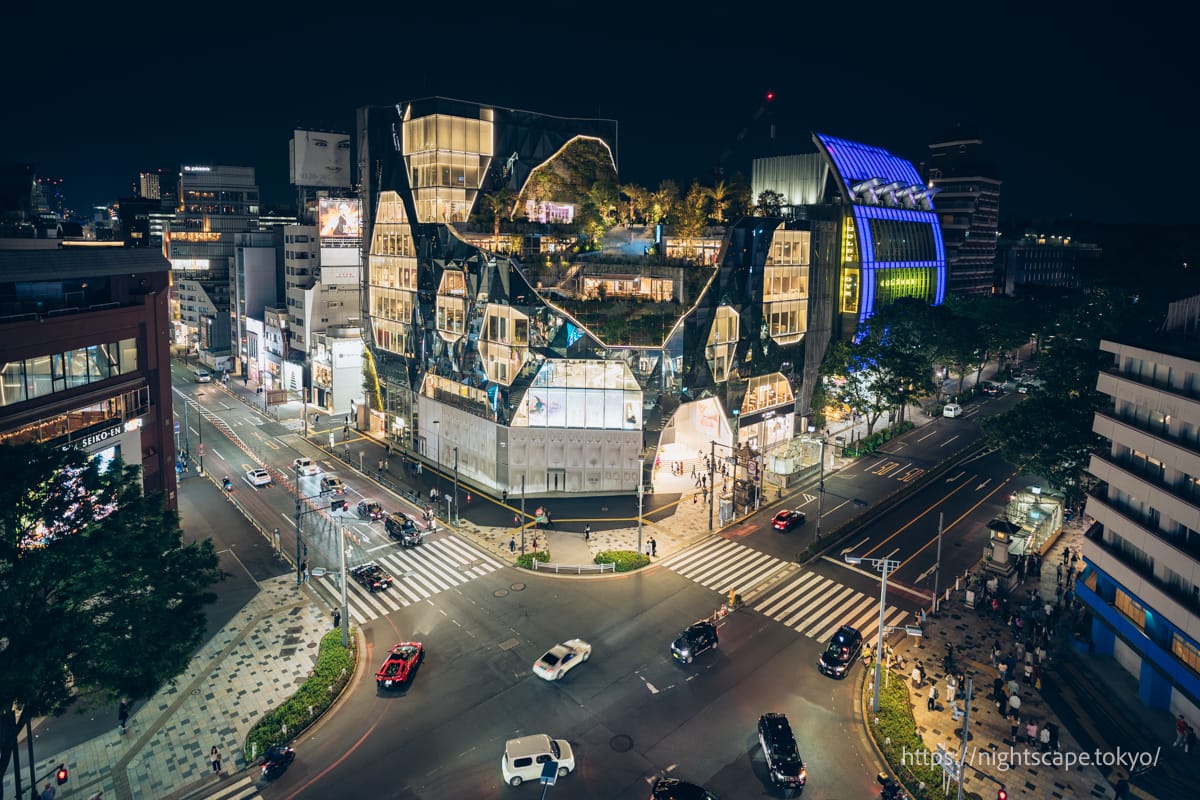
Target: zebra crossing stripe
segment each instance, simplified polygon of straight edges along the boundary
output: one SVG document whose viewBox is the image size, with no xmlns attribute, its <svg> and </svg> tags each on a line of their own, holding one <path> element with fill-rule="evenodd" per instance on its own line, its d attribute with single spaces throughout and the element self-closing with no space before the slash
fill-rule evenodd
<svg viewBox="0 0 1200 800">
<path fill-rule="evenodd" d="M 418 547 L 410 550 L 404 554 L 412 561 L 423 566 L 424 570 L 417 575 L 428 583 L 436 587 L 434 593 L 447 590 L 463 582 L 466 578 L 447 563 L 441 548 L 435 543 L 428 542 Z"/>
<path fill-rule="evenodd" d="M 875 605 L 877 611 L 877 601 L 858 593 L 856 600 L 839 615 L 840 619 L 834 622 L 825 630 L 821 632 L 815 637 L 820 641 L 826 641 L 843 625 L 849 624 L 859 630 L 859 627 L 851 622 L 862 615 L 865 609 Z"/>
<path fill-rule="evenodd" d="M 767 600 L 757 603 L 754 607 L 766 616 L 773 616 L 776 611 L 788 603 L 796 594 L 805 591 L 810 584 L 819 580 L 820 574 L 813 572 L 802 575 L 797 581 L 786 585 Z"/>
<path fill-rule="evenodd" d="M 704 563 L 718 557 L 722 551 L 731 551 L 738 546 L 734 543 L 718 537 L 704 542 L 700 547 L 684 552 L 672 557 L 664 562 L 665 566 L 681 574 L 692 565 Z"/>
<path fill-rule="evenodd" d="M 805 635 L 810 635 L 805 632 L 815 619 L 824 619 L 824 609 L 840 604 L 850 594 L 854 592 L 852 588 L 843 586 L 839 584 L 834 584 L 835 588 L 831 590 L 831 594 L 814 598 L 804 610 L 794 615 L 792 619 L 787 623 L 794 630 Z"/>
<path fill-rule="evenodd" d="M 910 612 L 900 609 L 893 608 L 885 615 L 885 627 L 898 625 Z M 876 638 L 879 630 L 878 617 L 871 623 L 864 633 L 864 640 L 868 640 L 872 638 Z"/>
<path fill-rule="evenodd" d="M 769 564 L 776 560 L 766 554 L 759 554 L 755 557 L 729 561 L 713 566 L 694 575 L 689 576 L 695 581 L 703 585 L 722 590 L 729 588 L 744 574 L 764 564 Z"/>
<path fill-rule="evenodd" d="M 836 602 L 826 606 L 824 617 L 805 633 L 806 637 L 822 639 L 827 638 L 817 635 L 822 631 L 830 626 L 832 621 L 836 621 L 834 629 L 842 624 L 842 620 L 849 613 L 849 609 L 860 605 L 864 597 L 860 592 L 852 591 L 850 595 L 843 597 Z"/>
<path fill-rule="evenodd" d="M 478 560 L 483 561 L 489 572 L 503 567 L 506 565 L 490 554 L 475 548 L 468 543 L 453 536 L 448 536 L 443 541 L 447 544 L 453 546 L 463 553 L 466 561 L 473 561 Z M 481 565 L 480 569 L 485 568 Z"/>
<path fill-rule="evenodd" d="M 789 627 L 795 624 L 809 608 L 822 601 L 824 592 L 838 585 L 832 579 L 822 578 L 818 583 L 805 592 L 804 596 L 793 602 L 779 614 L 773 617 Z"/>
<path fill-rule="evenodd" d="M 203 800 L 248 800 L 259 795 L 253 778 L 244 777 L 235 783 L 220 788 L 204 797 Z"/>
</svg>

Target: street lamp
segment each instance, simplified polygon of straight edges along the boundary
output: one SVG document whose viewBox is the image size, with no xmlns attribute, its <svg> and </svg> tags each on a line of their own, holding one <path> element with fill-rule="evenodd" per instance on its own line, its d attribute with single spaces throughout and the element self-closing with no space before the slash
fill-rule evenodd
<svg viewBox="0 0 1200 800">
<path fill-rule="evenodd" d="M 900 565 L 901 561 L 885 558 L 877 559 L 846 555 L 845 560 L 846 564 L 856 565 L 868 563 L 881 573 L 881 584 L 878 637 L 877 642 L 872 709 L 874 713 L 878 713 L 881 672 L 881 663 L 884 647 L 887 577 L 889 573 L 895 571 Z"/>
<path fill-rule="evenodd" d="M 434 420 L 432 424 L 439 427 L 435 429 L 437 432 L 437 447 L 438 453 L 437 468 L 435 471 L 435 485 L 439 494 L 441 493 L 440 482 L 441 456 L 441 445 L 440 424 L 440 420 Z"/>
<path fill-rule="evenodd" d="M 818 502 L 816 526 L 816 542 L 820 542 L 821 536 L 821 524 L 823 509 L 823 499 L 825 492 L 825 486 L 824 482 L 825 472 L 825 451 L 827 443 L 827 438 L 823 433 L 820 438 L 820 468 L 818 488 Z M 809 426 L 808 430 L 811 436 L 815 430 L 815 426 Z"/>
<path fill-rule="evenodd" d="M 454 511 L 453 518 L 456 525 L 460 523 L 459 510 L 459 502 L 458 498 L 459 494 L 458 455 L 458 446 L 453 447 L 454 457 L 454 488 L 453 503 Z"/>
<path fill-rule="evenodd" d="M 642 554 L 643 518 L 644 474 L 644 456 L 639 461 L 637 494 L 638 500 L 638 537 L 637 552 Z"/>
</svg>

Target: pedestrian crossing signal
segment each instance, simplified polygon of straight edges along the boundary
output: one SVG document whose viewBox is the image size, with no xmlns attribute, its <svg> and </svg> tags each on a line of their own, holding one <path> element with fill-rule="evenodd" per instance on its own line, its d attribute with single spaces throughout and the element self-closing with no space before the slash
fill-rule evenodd
<svg viewBox="0 0 1200 800">
<path fill-rule="evenodd" d="M 65 765 L 60 764 L 56 771 L 56 778 L 58 785 L 64 785 L 68 780 L 68 771 Z"/>
</svg>

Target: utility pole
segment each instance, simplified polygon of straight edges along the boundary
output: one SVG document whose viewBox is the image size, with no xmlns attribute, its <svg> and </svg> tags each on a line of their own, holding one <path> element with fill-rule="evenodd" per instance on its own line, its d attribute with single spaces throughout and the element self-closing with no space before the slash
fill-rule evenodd
<svg viewBox="0 0 1200 800">
<path fill-rule="evenodd" d="M 340 594 L 340 606 L 342 641 L 342 647 L 348 647 L 348 618 L 346 552 L 346 530 L 344 526 L 339 526 L 341 533 L 339 544 L 341 589 Z"/>
<path fill-rule="evenodd" d="M 943 528 L 943 519 L 944 513 L 940 511 L 939 518 L 937 536 L 937 551 L 934 575 L 934 583 L 933 594 L 932 613 L 936 614 L 939 606 L 939 595 L 940 562 Z"/>
<path fill-rule="evenodd" d="M 202 477 L 205 474 L 204 469 L 204 450 L 202 434 L 203 428 L 203 416 L 198 409 L 198 418 L 197 422 L 199 443 L 199 473 Z"/>
<path fill-rule="evenodd" d="M 297 464 L 294 468 L 295 472 L 294 480 L 295 488 L 296 539 L 296 555 L 297 585 L 303 583 L 302 556 L 302 509 L 300 493 L 300 468 Z"/>
<path fill-rule="evenodd" d="M 823 512 L 823 499 L 825 492 L 824 478 L 825 476 L 825 453 L 827 437 L 822 433 L 820 452 L 820 467 L 818 489 L 818 501 L 816 527 L 816 542 L 820 543 L 821 537 L 821 524 Z"/>
<path fill-rule="evenodd" d="M 644 484 L 644 457 L 639 460 L 639 464 L 637 493 L 638 501 L 638 528 L 637 551 L 640 555 L 643 551 L 642 541 L 643 533 L 643 506 Z"/>
<path fill-rule="evenodd" d="M 713 529 L 713 510 L 715 503 L 715 487 L 714 483 L 715 469 L 715 448 L 716 444 L 715 440 L 710 440 L 710 458 L 709 487 L 709 510 L 708 529 L 711 533 Z"/>
<path fill-rule="evenodd" d="M 453 497 L 454 513 L 453 519 L 456 525 L 460 524 L 459 509 L 459 485 L 458 462 L 458 448 L 456 445 L 453 450 L 454 454 L 454 493 Z"/>
<path fill-rule="evenodd" d="M 525 513 L 525 476 L 523 471 L 521 478 L 521 515 L 519 520 L 521 532 L 521 554 L 524 555 L 526 550 L 525 535 L 525 522 L 526 518 Z"/>
<path fill-rule="evenodd" d="M 964 710 L 962 736 L 958 766 L 958 777 L 957 800 L 963 800 L 963 789 L 966 745 L 968 740 L 970 707 L 973 694 L 973 680 L 969 675 L 966 680 L 966 685 L 964 699 Z"/>
</svg>

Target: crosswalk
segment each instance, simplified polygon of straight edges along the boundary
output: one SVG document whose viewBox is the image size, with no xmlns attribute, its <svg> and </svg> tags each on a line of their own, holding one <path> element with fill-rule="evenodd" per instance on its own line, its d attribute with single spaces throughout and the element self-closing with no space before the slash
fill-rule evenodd
<svg viewBox="0 0 1200 800">
<path fill-rule="evenodd" d="M 691 548 L 664 560 L 662 564 L 673 571 L 695 582 L 721 593 L 726 593 L 731 589 L 743 595 L 751 588 L 787 566 L 787 562 L 735 542 L 718 537 L 710 537 L 700 546 Z"/>
<path fill-rule="evenodd" d="M 827 640 L 842 624 L 849 624 L 861 631 L 868 642 L 877 633 L 879 625 L 879 597 L 864 594 L 814 572 L 802 572 L 774 587 L 750 603 L 749 607 L 791 628 L 802 635 L 822 641 Z M 718 537 L 711 537 L 701 545 L 665 559 L 663 565 L 686 578 L 723 594 L 732 589 L 739 594 L 745 594 L 791 563 L 741 544 Z M 897 625 L 911 612 L 888 605 L 885 615 L 885 626 Z"/>
<path fill-rule="evenodd" d="M 364 621 L 383 616 L 423 600 L 438 593 L 498 570 L 505 565 L 501 561 L 452 534 L 444 534 L 426 538 L 418 548 L 396 548 L 373 554 L 372 560 L 393 576 L 394 582 L 390 588 L 376 593 L 369 592 L 352 579 L 347 581 L 347 604 L 355 621 Z M 311 586 L 333 606 L 340 604 L 340 592 L 334 574 L 310 581 Z"/>
<path fill-rule="evenodd" d="M 249 800 L 260 797 L 255 779 L 249 776 L 244 776 L 236 782 L 225 785 L 197 800 Z"/>
<path fill-rule="evenodd" d="M 827 641 L 840 626 L 848 624 L 860 631 L 867 642 L 873 641 L 879 629 L 879 598 L 861 593 L 815 572 L 798 573 L 794 579 L 780 584 L 754 600 L 750 607 L 807 637 L 822 641 Z M 888 605 L 884 613 L 885 626 L 896 626 L 913 612 Z"/>
</svg>

